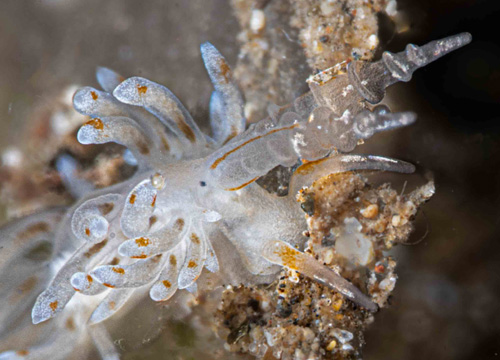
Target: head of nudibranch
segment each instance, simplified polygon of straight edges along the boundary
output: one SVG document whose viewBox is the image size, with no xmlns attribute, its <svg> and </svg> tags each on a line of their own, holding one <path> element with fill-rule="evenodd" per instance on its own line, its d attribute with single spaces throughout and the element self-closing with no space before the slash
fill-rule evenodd
<svg viewBox="0 0 500 360">
<path fill-rule="evenodd" d="M 212 136 L 205 135 L 176 96 L 165 87 L 140 77 L 126 79 L 106 68 L 98 68 L 97 78 L 103 90 L 85 87 L 74 95 L 74 109 L 92 118 L 78 131 L 78 140 L 83 144 L 118 143 L 127 147 L 129 162 L 137 164 L 137 172 L 129 179 L 117 185 L 85 193 L 72 208 L 57 213 L 60 219 L 58 226 L 48 226 L 55 248 L 61 252 L 56 273 L 44 283 L 42 292 L 37 298 L 31 314 L 36 325 L 61 313 L 76 293 L 83 295 L 72 306 L 80 306 L 89 312 L 88 323 L 95 325 L 115 314 L 135 292 L 147 288 L 153 301 L 167 301 L 181 288 L 196 292 L 198 279 L 204 268 L 216 273 L 222 265 L 240 263 L 238 259 L 218 259 L 214 244 L 221 237 L 228 238 L 250 272 L 259 275 L 271 274 L 278 265 L 298 272 L 330 287 L 369 311 L 376 311 L 379 307 L 358 288 L 318 261 L 298 249 L 303 245 L 304 218 L 295 199 L 296 193 L 322 176 L 356 170 L 377 170 L 407 173 L 414 171 L 413 165 L 394 159 L 376 156 L 349 154 L 359 142 L 381 132 L 411 124 L 416 119 L 413 113 L 390 113 L 385 106 L 371 107 L 366 103 L 377 104 L 383 99 L 385 88 L 398 81 L 408 81 L 415 70 L 464 45 L 471 40 L 470 34 L 464 33 L 418 47 L 412 44 L 399 54 L 384 53 L 382 59 L 373 63 L 352 62 L 322 72 L 309 79 L 311 91 L 287 106 L 272 110 L 269 117 L 245 130 L 244 103 L 228 64 L 212 44 L 206 43 L 201 46 L 203 60 L 215 89 L 210 101 L 210 121 Z M 260 188 L 254 181 L 279 165 L 296 168 L 289 184 L 289 195 L 279 198 Z M 38 221 L 45 221 L 48 215 L 43 213 L 2 231 L 2 237 L 10 239 Z M 34 356 L 42 357 L 47 349 L 34 347 L 29 351 Z M 66 175 L 69 183 L 79 180 L 69 171 Z M 25 242 L 31 246 L 36 237 L 28 236 Z M 14 258 L 19 254 L 12 250 L 5 254 Z M 95 308 L 91 299 L 97 299 L 101 300 Z M 63 172 L 70 167 L 60 166 Z"/>
</svg>

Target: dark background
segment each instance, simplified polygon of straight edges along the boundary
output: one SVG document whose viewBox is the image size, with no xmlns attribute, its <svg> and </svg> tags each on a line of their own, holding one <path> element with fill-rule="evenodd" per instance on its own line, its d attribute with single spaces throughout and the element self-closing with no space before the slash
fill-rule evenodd
<svg viewBox="0 0 500 360">
<path fill-rule="evenodd" d="M 366 337 L 365 359 L 496 359 L 500 351 L 500 267 L 499 263 L 500 185 L 500 121 L 499 117 L 500 81 L 500 1 L 422 0 L 398 0 L 398 6 L 410 20 L 410 31 L 396 35 L 389 21 L 382 16 L 381 43 L 386 50 L 400 51 L 408 41 L 418 44 L 464 31 L 472 33 L 473 41 L 470 45 L 417 72 L 411 83 L 395 85 L 388 93 L 393 110 L 413 110 L 419 115 L 418 123 L 387 138 L 377 153 L 391 155 L 418 164 L 420 177 L 432 171 L 438 192 L 418 219 L 417 230 L 412 240 L 418 244 L 396 248 L 399 279 L 390 308 L 381 311 Z M 0 2 L 0 148 L 23 141 L 21 129 L 28 118 L 32 117 L 35 104 L 50 101 L 50 96 L 70 83 L 95 85 L 93 74 L 96 65 L 110 66 L 125 75 L 141 75 L 168 86 L 198 119 L 206 113 L 211 88 L 200 61 L 198 45 L 209 39 L 225 54 L 231 64 L 235 63 L 238 47 L 235 38 L 238 26 L 226 1 L 147 1 L 47 0 L 43 1 L 5 0 Z"/>
</svg>

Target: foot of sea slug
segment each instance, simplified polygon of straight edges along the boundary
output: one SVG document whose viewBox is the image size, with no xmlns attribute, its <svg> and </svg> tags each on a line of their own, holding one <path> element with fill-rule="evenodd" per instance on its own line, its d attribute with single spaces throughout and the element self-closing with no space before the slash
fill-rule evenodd
<svg viewBox="0 0 500 360">
<path fill-rule="evenodd" d="M 282 241 L 271 241 L 264 246 L 262 254 L 266 259 L 272 263 L 280 265 L 290 269 L 298 271 L 304 275 L 337 291 L 360 306 L 372 312 L 378 311 L 378 307 L 370 298 L 349 282 L 324 265 L 317 261 L 312 257 L 299 251 L 290 245 Z"/>
</svg>

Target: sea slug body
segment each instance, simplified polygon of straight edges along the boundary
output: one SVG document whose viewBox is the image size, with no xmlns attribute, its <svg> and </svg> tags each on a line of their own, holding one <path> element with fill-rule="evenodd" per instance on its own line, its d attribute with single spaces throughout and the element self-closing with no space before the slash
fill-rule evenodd
<svg viewBox="0 0 500 360">
<path fill-rule="evenodd" d="M 220 257 L 215 250 L 219 238 L 224 237 L 232 243 L 247 270 L 254 275 L 270 275 L 286 267 L 328 286 L 368 311 L 377 311 L 378 307 L 364 292 L 303 251 L 305 222 L 304 214 L 296 199 L 297 192 L 325 175 L 360 170 L 374 170 L 412 173 L 414 165 L 386 157 L 350 154 L 361 141 L 372 137 L 375 133 L 409 125 L 416 120 L 412 112 L 392 113 L 383 105 L 371 106 L 382 101 L 387 87 L 398 81 L 409 81 L 415 70 L 468 43 L 472 37 L 464 33 L 418 47 L 410 44 L 401 54 L 384 53 L 382 59 L 373 63 L 355 61 L 323 71 L 308 80 L 311 91 L 298 98 L 291 104 L 272 111 L 269 117 L 247 128 L 244 113 L 244 102 L 226 60 L 210 42 L 201 45 L 202 58 L 215 89 L 210 101 L 210 121 L 212 136 L 205 135 L 176 96 L 165 87 L 140 77 L 125 78 L 106 68 L 97 69 L 97 79 L 103 90 L 85 87 L 74 94 L 74 106 L 77 111 L 92 118 L 78 131 L 78 141 L 83 144 L 118 143 L 128 148 L 129 158 L 137 164 L 137 172 L 126 181 L 103 189 L 81 192 L 79 201 L 69 209 L 53 209 L 21 219 L 1 229 L 0 238 L 3 248 L 0 254 L 2 272 L 15 274 L 14 281 L 1 285 L 1 297 L 5 302 L 18 289 L 14 285 L 33 279 L 34 284 L 18 303 L 11 302 L 0 313 L 0 336 L 22 336 L 31 332 L 33 325 L 18 321 L 37 298 L 31 312 L 33 324 L 39 324 L 56 317 L 55 330 L 61 322 L 75 324 L 77 330 L 43 341 L 35 338 L 37 345 L 1 353 L 0 359 L 31 358 L 64 358 L 70 350 L 60 351 L 80 338 L 88 326 L 92 326 L 91 335 L 104 359 L 112 359 L 115 355 L 112 343 L 100 323 L 119 311 L 138 288 L 147 287 L 153 301 L 166 301 L 182 288 L 194 292 L 203 269 L 216 273 L 223 264 L 240 260 Z M 279 165 L 296 168 L 290 182 L 288 195 L 279 197 L 264 190 L 255 181 Z M 42 243 L 50 243 L 54 258 L 20 267 L 20 256 Z M 77 293 L 78 302 L 69 302 Z"/>
</svg>

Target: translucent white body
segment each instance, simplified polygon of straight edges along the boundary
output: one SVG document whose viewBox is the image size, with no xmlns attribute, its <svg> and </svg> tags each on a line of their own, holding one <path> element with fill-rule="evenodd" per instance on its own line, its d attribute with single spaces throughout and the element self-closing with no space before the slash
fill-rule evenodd
<svg viewBox="0 0 500 360">
<path fill-rule="evenodd" d="M 86 87 L 75 93 L 74 105 L 79 112 L 94 117 L 78 132 L 78 140 L 83 144 L 116 142 L 126 146 L 138 164 L 138 171 L 131 179 L 109 188 L 89 193 L 70 209 L 36 215 L 32 218 L 47 225 L 40 227 L 53 244 L 56 256 L 15 273 L 21 278 L 2 286 L 2 295 L 12 292 L 12 286 L 44 267 L 50 269 L 22 304 L 24 310 L 42 289 L 32 309 L 32 322 L 38 324 L 70 310 L 79 313 L 79 331 L 58 339 L 70 342 L 82 336 L 85 321 L 94 326 L 117 312 L 136 290 L 147 287 L 153 301 L 166 301 L 179 289 L 196 290 L 196 282 L 205 267 L 210 272 L 218 272 L 220 262 L 242 262 L 251 274 L 264 275 L 274 274 L 282 266 L 295 270 L 331 287 L 366 309 L 376 312 L 377 306 L 362 291 L 316 260 L 300 251 L 305 241 L 302 233 L 306 227 L 304 216 L 295 199 L 296 192 L 324 175 L 355 170 L 378 170 L 408 173 L 415 169 L 411 164 L 389 158 L 346 154 L 354 149 L 359 140 L 371 137 L 374 133 L 410 124 L 416 119 L 413 113 L 390 114 L 384 106 L 368 111 L 366 101 L 371 101 L 389 85 L 399 79 L 407 81 L 415 69 L 468 42 L 471 35 L 463 34 L 420 48 L 411 45 L 405 53 L 384 55 L 384 59 L 374 64 L 351 64 L 348 70 L 342 65 L 322 72 L 310 80 L 311 91 L 246 130 L 242 99 L 225 59 L 210 43 L 201 46 L 203 59 L 215 88 L 210 105 L 210 119 L 213 137 L 203 134 L 182 104 L 167 88 L 137 76 L 126 80 L 109 69 L 99 68 L 96 76 L 104 91 Z M 302 162 L 293 175 L 288 196 L 276 197 L 253 182 L 278 165 L 290 166 Z M 0 255 L 3 265 L 20 255 L 24 247 L 12 247 L 10 242 L 24 232 L 26 246 L 36 244 L 38 234 L 26 233 L 31 220 L 27 219 L 3 229 L 1 235 L 4 248 Z M 46 358 L 47 345 L 43 342 L 20 352 L 8 351 L 0 354 L 0 359 L 23 358 Z M 106 360 L 116 358 L 116 354 L 99 327 L 94 332 L 97 346 Z M 217 240 L 222 237 L 228 238 L 238 253 L 220 260 L 214 250 Z M 1 331 L 5 333 L 19 312 L 3 313 Z M 78 293 L 78 301 L 69 302 Z M 69 183 L 73 177 L 66 173 Z M 64 310 L 68 303 L 73 308 Z"/>
</svg>

